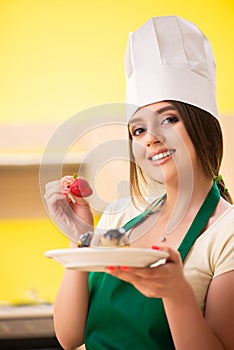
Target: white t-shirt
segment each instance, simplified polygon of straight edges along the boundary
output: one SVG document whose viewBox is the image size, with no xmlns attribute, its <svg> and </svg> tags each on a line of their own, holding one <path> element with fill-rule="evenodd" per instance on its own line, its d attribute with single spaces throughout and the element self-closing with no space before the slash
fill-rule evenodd
<svg viewBox="0 0 234 350">
<path fill-rule="evenodd" d="M 190 250 L 184 262 L 184 272 L 186 277 L 192 286 L 199 305 L 202 311 L 204 310 L 206 296 L 209 285 L 212 279 L 221 274 L 229 271 L 234 270 L 234 206 L 231 206 L 200 236 L 197 239 L 193 246 Z M 131 219 L 136 216 L 144 210 L 137 210 L 129 199 L 120 199 L 109 206 L 102 216 L 97 226 L 97 230 L 106 230 L 118 228 L 122 226 Z"/>
</svg>

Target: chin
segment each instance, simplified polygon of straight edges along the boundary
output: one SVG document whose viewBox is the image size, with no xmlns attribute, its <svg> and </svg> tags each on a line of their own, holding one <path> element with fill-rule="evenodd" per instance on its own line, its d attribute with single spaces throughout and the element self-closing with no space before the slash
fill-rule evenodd
<svg viewBox="0 0 234 350">
<path fill-rule="evenodd" d="M 173 171 L 170 169 L 162 169 L 162 167 L 160 167 L 152 172 L 148 173 L 149 178 L 150 178 L 160 184 L 165 185 L 172 183 L 174 183 L 177 178 L 178 178 L 178 174 L 177 171 Z"/>
</svg>

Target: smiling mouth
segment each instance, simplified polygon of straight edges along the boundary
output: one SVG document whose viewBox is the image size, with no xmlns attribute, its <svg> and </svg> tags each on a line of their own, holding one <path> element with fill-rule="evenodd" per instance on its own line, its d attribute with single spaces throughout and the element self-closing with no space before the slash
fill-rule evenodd
<svg viewBox="0 0 234 350">
<path fill-rule="evenodd" d="M 176 151 L 174 150 L 167 150 L 169 151 L 159 153 L 149 158 L 149 160 L 155 161 L 160 160 L 161 160 L 170 156 Z"/>
</svg>

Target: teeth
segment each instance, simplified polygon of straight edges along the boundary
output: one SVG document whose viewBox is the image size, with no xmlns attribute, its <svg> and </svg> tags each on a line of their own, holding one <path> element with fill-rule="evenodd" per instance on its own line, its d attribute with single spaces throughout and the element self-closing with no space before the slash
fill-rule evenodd
<svg viewBox="0 0 234 350">
<path fill-rule="evenodd" d="M 160 153 L 155 155 L 156 156 L 151 157 L 151 160 L 155 161 L 160 160 L 167 157 L 171 155 L 176 151 L 174 150 L 168 150 L 170 151 Z"/>
</svg>

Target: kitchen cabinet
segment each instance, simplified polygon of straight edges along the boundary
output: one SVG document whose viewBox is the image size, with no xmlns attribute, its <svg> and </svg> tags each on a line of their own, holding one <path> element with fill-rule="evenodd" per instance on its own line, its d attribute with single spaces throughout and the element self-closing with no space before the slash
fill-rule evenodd
<svg viewBox="0 0 234 350">
<path fill-rule="evenodd" d="M 52 309 L 52 305 L 42 304 L 41 305 L 21 306 L 4 306 L 0 307 L 0 348 L 3 350 L 13 349 L 17 350 L 22 349 L 62 349 L 59 344 L 55 336 L 53 325 Z"/>
<path fill-rule="evenodd" d="M 39 177 L 41 154 L 39 153 L 23 153 L 19 154 L 0 154 L 0 191 L 1 195 L 0 208 L 0 219 L 36 218 L 45 217 L 46 213 L 41 196 L 41 190 L 44 191 L 44 184 L 42 184 L 40 189 Z M 83 160 L 84 154 L 82 153 L 73 153 L 62 167 L 62 176 L 78 172 L 80 162 Z M 48 175 L 47 179 L 50 181 L 55 180 L 59 165 L 56 162 L 46 165 Z"/>
</svg>

